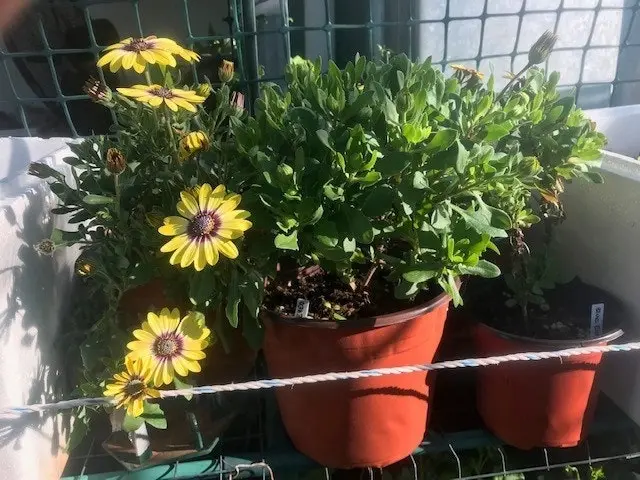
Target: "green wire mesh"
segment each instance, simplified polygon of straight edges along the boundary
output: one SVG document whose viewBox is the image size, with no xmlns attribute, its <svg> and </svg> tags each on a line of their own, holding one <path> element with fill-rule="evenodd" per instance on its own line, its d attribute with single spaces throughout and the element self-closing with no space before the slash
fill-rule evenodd
<svg viewBox="0 0 640 480">
<path fill-rule="evenodd" d="M 265 81 L 281 82 L 283 67 L 292 55 L 321 56 L 342 65 L 358 52 L 370 57 L 382 55 L 379 46 L 404 52 L 417 60 L 432 55 L 434 62 L 443 68 L 452 63 L 468 64 L 488 74 L 492 68 L 499 82 L 506 72 L 516 70 L 524 63 L 529 46 L 545 28 L 560 34 L 561 38 L 547 66 L 561 69 L 566 88 L 575 88 L 582 107 L 598 107 L 637 103 L 640 96 L 640 25 L 638 0 L 352 0 L 345 2 L 330 0 L 117 0 L 42 0 L 6 35 L 0 49 L 0 132 L 9 130 L 18 134 L 48 136 L 74 136 L 105 132 L 114 118 L 90 103 L 80 88 L 86 77 L 91 74 L 111 84 L 125 84 L 133 79 L 100 71 L 94 65 L 102 48 L 122 37 L 154 34 L 168 36 L 207 55 L 204 61 L 187 69 L 183 76 L 200 81 L 213 75 L 221 58 L 235 58 L 240 76 L 240 88 L 249 93 L 248 102 L 252 102 L 258 93 L 258 83 Z M 203 31 L 193 25 L 205 21 L 217 25 L 217 31 Z M 130 26 L 124 29 L 119 25 L 124 18 Z"/>
</svg>

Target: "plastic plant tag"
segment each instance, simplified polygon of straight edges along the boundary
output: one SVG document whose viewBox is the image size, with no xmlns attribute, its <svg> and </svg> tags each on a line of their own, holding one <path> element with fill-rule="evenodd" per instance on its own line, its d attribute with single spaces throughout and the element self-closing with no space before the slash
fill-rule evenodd
<svg viewBox="0 0 640 480">
<path fill-rule="evenodd" d="M 591 307 L 591 324 L 590 331 L 591 337 L 597 337 L 601 335 L 603 331 L 604 309 L 605 306 L 603 302 L 598 304 L 593 304 Z"/>
<path fill-rule="evenodd" d="M 309 314 L 309 301 L 306 301 L 308 300 L 302 298 L 298 298 L 297 300 L 295 312 L 294 317 L 296 317 L 307 318 Z"/>
</svg>

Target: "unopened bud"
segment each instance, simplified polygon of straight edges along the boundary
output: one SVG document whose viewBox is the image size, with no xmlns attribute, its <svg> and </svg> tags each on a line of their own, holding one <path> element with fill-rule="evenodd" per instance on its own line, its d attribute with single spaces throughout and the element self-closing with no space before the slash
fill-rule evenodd
<svg viewBox="0 0 640 480">
<path fill-rule="evenodd" d="M 202 83 L 197 87 L 196 91 L 197 95 L 201 96 L 206 98 L 207 97 L 211 94 L 212 88 L 210 84 L 208 83 Z"/>
<path fill-rule="evenodd" d="M 106 167 L 108 171 L 115 175 L 121 174 L 126 168 L 127 164 L 126 160 L 124 156 L 118 149 L 114 148 L 108 148 L 106 155 Z"/>
<path fill-rule="evenodd" d="M 234 62 L 230 61 L 224 59 L 218 69 L 218 77 L 221 83 L 225 83 L 229 82 L 233 79 L 234 75 Z"/>
<path fill-rule="evenodd" d="M 396 101 L 396 108 L 399 113 L 404 113 L 411 109 L 412 99 L 411 94 L 404 90 L 401 90 L 398 94 Z"/>
<path fill-rule="evenodd" d="M 83 255 L 83 256 L 79 257 L 75 264 L 75 270 L 78 275 L 83 276 L 89 276 L 95 273 L 96 266 L 94 260 L 90 258 Z"/>
<path fill-rule="evenodd" d="M 528 55 L 528 61 L 529 65 L 537 65 L 545 62 L 549 57 L 558 38 L 559 37 L 549 31 L 545 31 L 532 46 Z"/>
<path fill-rule="evenodd" d="M 244 110 L 245 97 L 243 93 L 239 92 L 233 92 L 231 97 L 230 104 L 236 108 L 237 110 L 242 111 Z"/>
<path fill-rule="evenodd" d="M 85 83 L 83 87 L 83 92 L 89 96 L 93 101 L 98 103 L 107 104 L 111 102 L 112 98 L 112 91 L 105 84 L 98 80 L 92 77 L 90 77 Z"/>
</svg>

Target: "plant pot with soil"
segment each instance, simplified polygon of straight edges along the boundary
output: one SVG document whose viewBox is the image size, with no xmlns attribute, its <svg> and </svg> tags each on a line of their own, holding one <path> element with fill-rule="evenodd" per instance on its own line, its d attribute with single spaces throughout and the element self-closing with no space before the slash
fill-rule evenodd
<svg viewBox="0 0 640 480">
<path fill-rule="evenodd" d="M 121 425 L 129 433 L 148 426 L 154 452 L 163 451 L 163 444 L 174 453 L 157 457 L 157 461 L 175 461 L 186 444 L 195 438 L 189 455 L 207 453 L 211 438 L 219 435 L 229 421 L 229 409 L 216 410 L 212 398 L 174 401 L 165 418 L 158 395 L 161 388 L 189 388 L 187 381 L 208 384 L 244 380 L 253 364 L 259 334 L 257 319 L 263 284 L 254 264 L 243 256 L 243 233 L 251 227 L 250 214 L 240 206 L 242 197 L 227 188 L 234 152 L 230 122 L 240 123 L 247 116 L 232 94 L 233 62 L 225 61 L 220 70 L 225 72 L 221 87 L 213 90 L 210 84 L 178 85 L 177 62 L 198 62 L 199 55 L 176 44 L 172 39 L 150 37 L 125 40 L 103 51 L 97 66 L 110 66 L 111 70 L 132 69 L 142 77 L 138 85 L 114 91 L 93 78 L 87 82 L 86 93 L 96 102 L 111 110 L 115 123 L 114 135 L 91 137 L 69 146 L 74 155 L 63 159 L 72 168 L 69 178 L 45 164 L 31 164 L 30 173 L 47 180 L 61 203 L 52 213 L 69 215 L 70 230 L 57 230 L 37 247 L 43 255 L 63 246 L 80 245 L 81 254 L 75 266 L 88 292 L 84 301 L 89 315 L 72 317 L 66 326 L 70 365 L 81 363 L 73 394 L 92 397 L 111 396 L 116 401 L 105 410 L 125 412 Z M 93 417 L 104 414 L 102 407 L 83 407 L 77 411 L 69 448 L 81 441 Z M 116 447 L 127 454 L 136 449 L 119 443 Z M 168 428 L 166 436 L 156 431 Z"/>
<path fill-rule="evenodd" d="M 529 65 L 505 87 L 499 98 L 504 108 L 525 98 L 533 100 L 523 105 L 525 112 L 522 122 L 515 124 L 496 148 L 502 151 L 520 151 L 523 155 L 535 157 L 542 168 L 532 189 L 522 189 L 519 196 L 487 198 L 487 202 L 507 212 L 512 221 L 509 230 L 510 253 L 498 261 L 505 278 L 483 284 L 474 293 L 468 292 L 470 310 L 481 322 L 476 331 L 477 355 L 484 356 L 605 344 L 620 336 L 621 307 L 611 295 L 576 280 L 556 286 L 565 269 L 560 258 L 554 258 L 553 231 L 565 216 L 560 199 L 566 181 L 579 178 L 599 183 L 603 178 L 589 169 L 596 164 L 606 140 L 576 106 L 573 97 L 560 97 L 556 87 L 559 77 L 556 72 L 548 76 L 532 66 L 536 50 L 550 49 L 555 39 L 546 33 L 533 47 Z M 574 446 L 586 436 L 598 393 L 597 379 L 601 353 L 536 362 L 517 362 L 480 369 L 478 373 L 477 404 L 479 412 L 488 428 L 505 442 L 520 448 Z M 529 230 L 526 244 L 524 230 L 542 219 L 541 223 Z"/>
<path fill-rule="evenodd" d="M 458 289 L 460 275 L 497 276 L 498 267 L 481 258 L 495 238 L 505 237 L 505 212 L 484 203 L 486 192 L 519 188 L 536 176 L 536 166 L 520 155 L 496 154 L 490 143 L 500 136 L 490 125 L 509 118 L 505 112 L 492 112 L 493 93 L 480 88 L 480 74 L 466 71 L 448 79 L 428 61 L 413 64 L 404 54 L 374 62 L 358 56 L 341 71 L 332 61 L 324 74 L 319 63 L 295 57 L 286 69 L 286 94 L 274 85 L 263 86 L 255 117 L 233 129 L 242 157 L 235 176 L 249 186 L 243 194 L 255 225 L 245 238 L 249 255 L 267 257 L 273 268 L 267 275 L 263 313 L 266 334 L 264 349 L 271 377 L 283 377 L 431 362 L 441 337 L 451 297 L 456 305 L 462 302 Z M 423 438 L 433 377 L 423 372 L 409 375 L 370 378 L 278 389 L 276 393 L 284 424 L 297 449 L 324 465 L 342 468 L 388 465 L 410 454 Z"/>
</svg>

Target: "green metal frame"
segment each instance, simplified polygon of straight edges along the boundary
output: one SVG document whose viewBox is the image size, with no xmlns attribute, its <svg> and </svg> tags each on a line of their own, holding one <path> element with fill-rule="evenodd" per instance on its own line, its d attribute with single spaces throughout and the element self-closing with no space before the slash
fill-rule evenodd
<svg viewBox="0 0 640 480">
<path fill-rule="evenodd" d="M 300 0 L 279 0 L 282 25 L 275 28 L 259 28 L 255 13 L 255 0 L 229 0 L 228 18 L 231 27 L 229 35 L 194 35 L 191 26 L 189 0 L 182 0 L 183 18 L 187 33 L 186 37 L 178 40 L 189 46 L 194 43 L 233 38 L 239 50 L 239 71 L 243 86 L 250 92 L 250 102 L 256 98 L 259 82 L 282 80 L 281 75 L 259 78 L 259 66 L 268 60 L 259 57 L 258 43 L 275 34 L 282 37 L 282 50 L 286 58 L 304 51 L 304 33 L 314 31 L 325 32 L 327 56 L 341 63 L 345 61 L 346 52 L 356 49 L 369 56 L 376 54 L 376 45 L 382 32 L 386 34 L 385 43 L 394 50 L 405 50 L 410 57 L 415 55 L 418 26 L 436 24 L 442 25 L 444 33 L 444 46 L 443 57 L 434 62 L 444 67 L 451 62 L 479 65 L 482 60 L 510 57 L 512 70 L 517 58 L 524 53 L 517 49 L 525 14 L 533 12 L 527 9 L 527 1 L 521 0 L 518 12 L 499 13 L 489 12 L 489 0 L 485 1 L 481 12 L 474 16 L 454 18 L 451 6 L 452 0 L 447 1 L 443 17 L 438 19 L 417 19 L 416 10 L 417 0 L 352 0 L 336 4 L 340 7 L 333 10 L 331 0 L 313 0 L 323 3 L 325 17 L 323 25 L 307 26 L 295 18 L 293 25 L 289 19 L 291 13 L 304 19 L 304 2 Z M 10 52 L 0 48 L 0 59 L 12 98 L 0 101 L 4 105 L 17 108 L 18 117 L 26 134 L 31 136 L 34 132 L 25 112 L 25 105 L 31 104 L 54 103 L 60 106 L 71 135 L 78 136 L 78 130 L 69 111 L 69 102 L 88 101 L 86 95 L 65 95 L 59 81 L 54 60 L 54 55 L 91 53 L 96 60 L 103 46 L 97 44 L 89 6 L 112 3 L 113 0 L 51 0 L 37 3 L 34 8 L 45 8 L 66 3 L 83 10 L 90 43 L 89 48 L 64 49 L 52 48 L 43 25 L 41 14 L 37 14 L 37 32 L 44 46 L 43 50 Z M 621 72 L 629 67 L 618 62 L 616 78 L 613 82 L 591 84 L 583 81 L 584 64 L 587 51 L 591 48 L 596 18 L 600 12 L 621 10 L 626 31 L 621 39 L 619 47 L 597 47 L 618 49 L 621 57 L 628 48 L 639 48 L 633 43 L 639 35 L 632 36 L 632 32 L 640 30 L 639 1 L 625 1 L 621 7 L 614 7 L 605 0 L 597 0 L 589 39 L 583 47 L 556 48 L 556 51 L 582 50 L 582 72 L 576 86 L 578 96 L 585 86 L 600 85 L 609 87 L 609 104 L 615 89 L 626 83 L 640 84 L 640 77 L 634 72 Z M 20 97 L 8 66 L 8 61 L 29 57 L 40 57 L 47 60 L 56 95 L 49 98 Z M 486 19 L 518 16 L 517 34 L 513 50 L 508 54 L 482 55 Z M 450 59 L 448 49 L 448 40 L 451 21 L 464 20 L 480 20 L 480 44 L 476 55 L 471 58 Z M 586 11 L 565 5 L 567 0 L 559 0 L 559 9 L 535 10 L 536 14 L 556 14 L 555 27 L 557 31 L 561 12 Z M 125 0 L 133 6 L 138 33 L 144 35 L 153 32 L 143 31 L 138 0 Z M 197 75 L 197 66 L 193 66 L 193 73 Z M 102 71 L 97 74 L 104 80 Z"/>
</svg>

